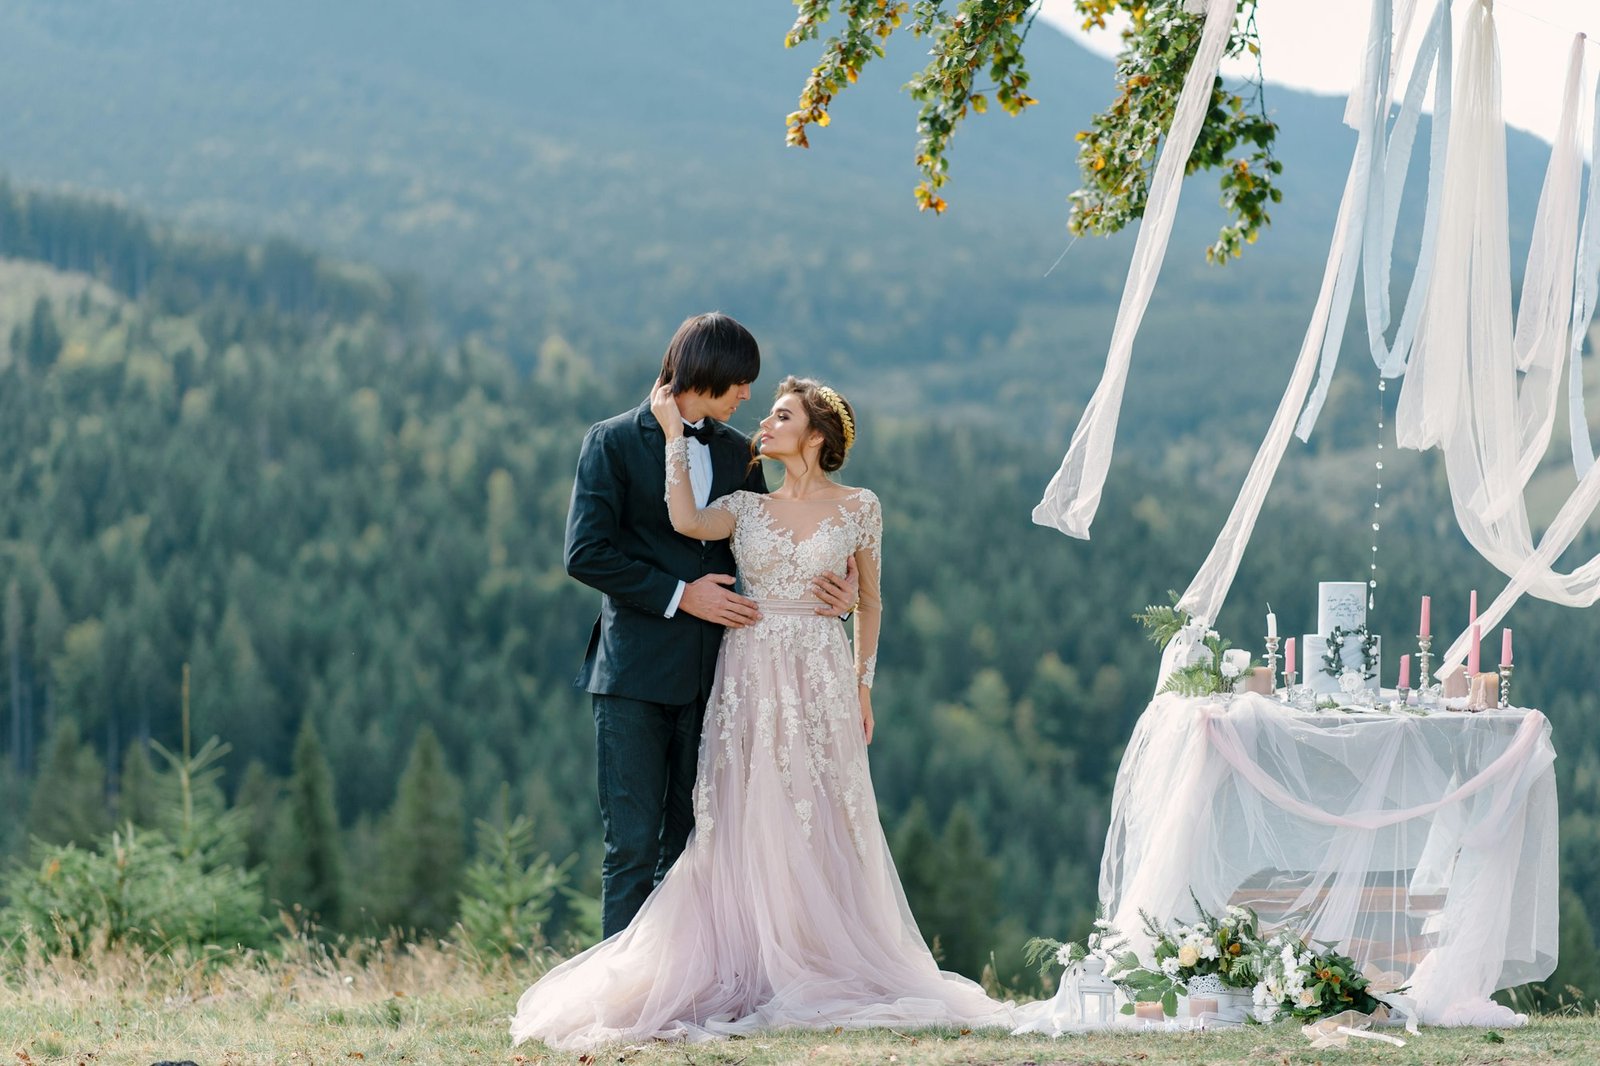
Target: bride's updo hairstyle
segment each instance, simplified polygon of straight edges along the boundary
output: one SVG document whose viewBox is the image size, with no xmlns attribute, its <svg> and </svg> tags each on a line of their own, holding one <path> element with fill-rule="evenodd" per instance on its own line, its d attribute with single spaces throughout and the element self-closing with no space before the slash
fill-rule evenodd
<svg viewBox="0 0 1600 1066">
<path fill-rule="evenodd" d="M 775 399 L 791 393 L 799 398 L 807 416 L 809 428 L 820 432 L 823 437 L 818 463 L 824 472 L 832 473 L 842 468 L 856 435 L 854 410 L 846 399 L 832 388 L 814 379 L 791 376 L 785 378 L 778 386 Z"/>
</svg>

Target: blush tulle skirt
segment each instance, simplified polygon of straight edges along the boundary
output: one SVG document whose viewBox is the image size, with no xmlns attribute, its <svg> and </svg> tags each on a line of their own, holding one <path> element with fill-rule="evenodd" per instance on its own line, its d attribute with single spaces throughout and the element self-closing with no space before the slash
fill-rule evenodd
<svg viewBox="0 0 1600 1066">
<path fill-rule="evenodd" d="M 695 795 L 696 827 L 684 852 L 626 929 L 553 969 L 522 994 L 510 1029 L 515 1042 L 534 1040 L 572 1051 L 654 1038 L 697 1040 L 783 1028 L 947 1026 L 1012 1026 L 1012 1007 L 989 998 L 972 980 L 940 970 L 922 938 L 904 897 L 880 823 L 870 777 L 849 646 L 839 622 L 778 601 L 762 601 L 763 621 L 726 634 L 704 724 Z"/>
</svg>

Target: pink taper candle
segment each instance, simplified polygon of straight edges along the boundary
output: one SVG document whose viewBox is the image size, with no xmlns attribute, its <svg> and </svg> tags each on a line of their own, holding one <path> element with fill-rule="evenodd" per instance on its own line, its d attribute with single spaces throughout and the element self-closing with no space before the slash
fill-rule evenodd
<svg viewBox="0 0 1600 1066">
<path fill-rule="evenodd" d="M 1502 646 L 1500 660 L 1500 666 L 1508 666 L 1512 665 L 1512 631 L 1508 628 L 1503 628 L 1502 633 Z"/>
<path fill-rule="evenodd" d="M 1409 688 L 1410 684 L 1411 655 L 1407 654 L 1400 657 L 1399 668 L 1398 687 L 1402 689 Z"/>
<path fill-rule="evenodd" d="M 1468 674 L 1475 675 L 1480 672 L 1480 651 L 1481 637 L 1480 628 L 1475 621 L 1471 627 L 1467 669 Z"/>
<path fill-rule="evenodd" d="M 1284 669 L 1287 674 L 1294 674 L 1296 666 L 1296 638 L 1290 636 L 1285 643 L 1285 664 Z"/>
<path fill-rule="evenodd" d="M 1475 589 L 1470 591 L 1469 610 L 1469 627 L 1477 624 L 1478 615 L 1477 596 L 1477 592 Z"/>
<path fill-rule="evenodd" d="M 1431 634 L 1431 596 L 1424 595 L 1421 600 L 1421 611 L 1419 629 L 1419 636 L 1427 637 Z"/>
</svg>

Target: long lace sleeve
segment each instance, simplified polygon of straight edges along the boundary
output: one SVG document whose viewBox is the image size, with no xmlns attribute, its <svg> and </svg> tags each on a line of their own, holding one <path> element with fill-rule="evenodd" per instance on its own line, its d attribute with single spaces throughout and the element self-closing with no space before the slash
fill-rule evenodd
<svg viewBox="0 0 1600 1066">
<path fill-rule="evenodd" d="M 882 526 L 881 505 L 875 495 L 867 493 L 859 519 L 861 530 L 857 548 L 854 554 L 859 582 L 859 603 L 854 615 L 854 648 L 856 673 L 859 684 L 871 688 L 874 683 L 882 616 L 882 606 L 880 586 Z"/>
<path fill-rule="evenodd" d="M 672 526 L 678 533 L 705 541 L 726 539 L 732 535 L 735 524 L 735 516 L 727 510 L 713 507 L 703 509 L 697 508 L 689 475 L 688 438 L 679 437 L 666 443 L 666 489 L 665 496 Z"/>
</svg>

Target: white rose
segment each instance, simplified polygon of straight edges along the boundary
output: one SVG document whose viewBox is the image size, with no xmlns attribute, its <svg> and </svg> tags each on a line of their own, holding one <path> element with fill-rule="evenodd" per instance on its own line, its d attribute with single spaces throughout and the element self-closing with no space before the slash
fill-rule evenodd
<svg viewBox="0 0 1600 1066">
<path fill-rule="evenodd" d="M 1224 677 L 1232 678 L 1241 675 L 1249 666 L 1251 658 L 1249 651 L 1243 649 L 1230 649 L 1224 652 L 1221 667 L 1221 672 Z"/>
<path fill-rule="evenodd" d="M 1297 997 L 1297 1002 L 1300 1007 L 1311 1007 L 1316 1005 L 1318 1000 L 1316 994 L 1309 990 L 1302 990 Z"/>
<path fill-rule="evenodd" d="M 1180 949 L 1177 956 L 1177 961 L 1180 967 L 1191 968 L 1197 964 L 1200 958 L 1200 952 L 1191 944 L 1184 944 Z"/>
</svg>

